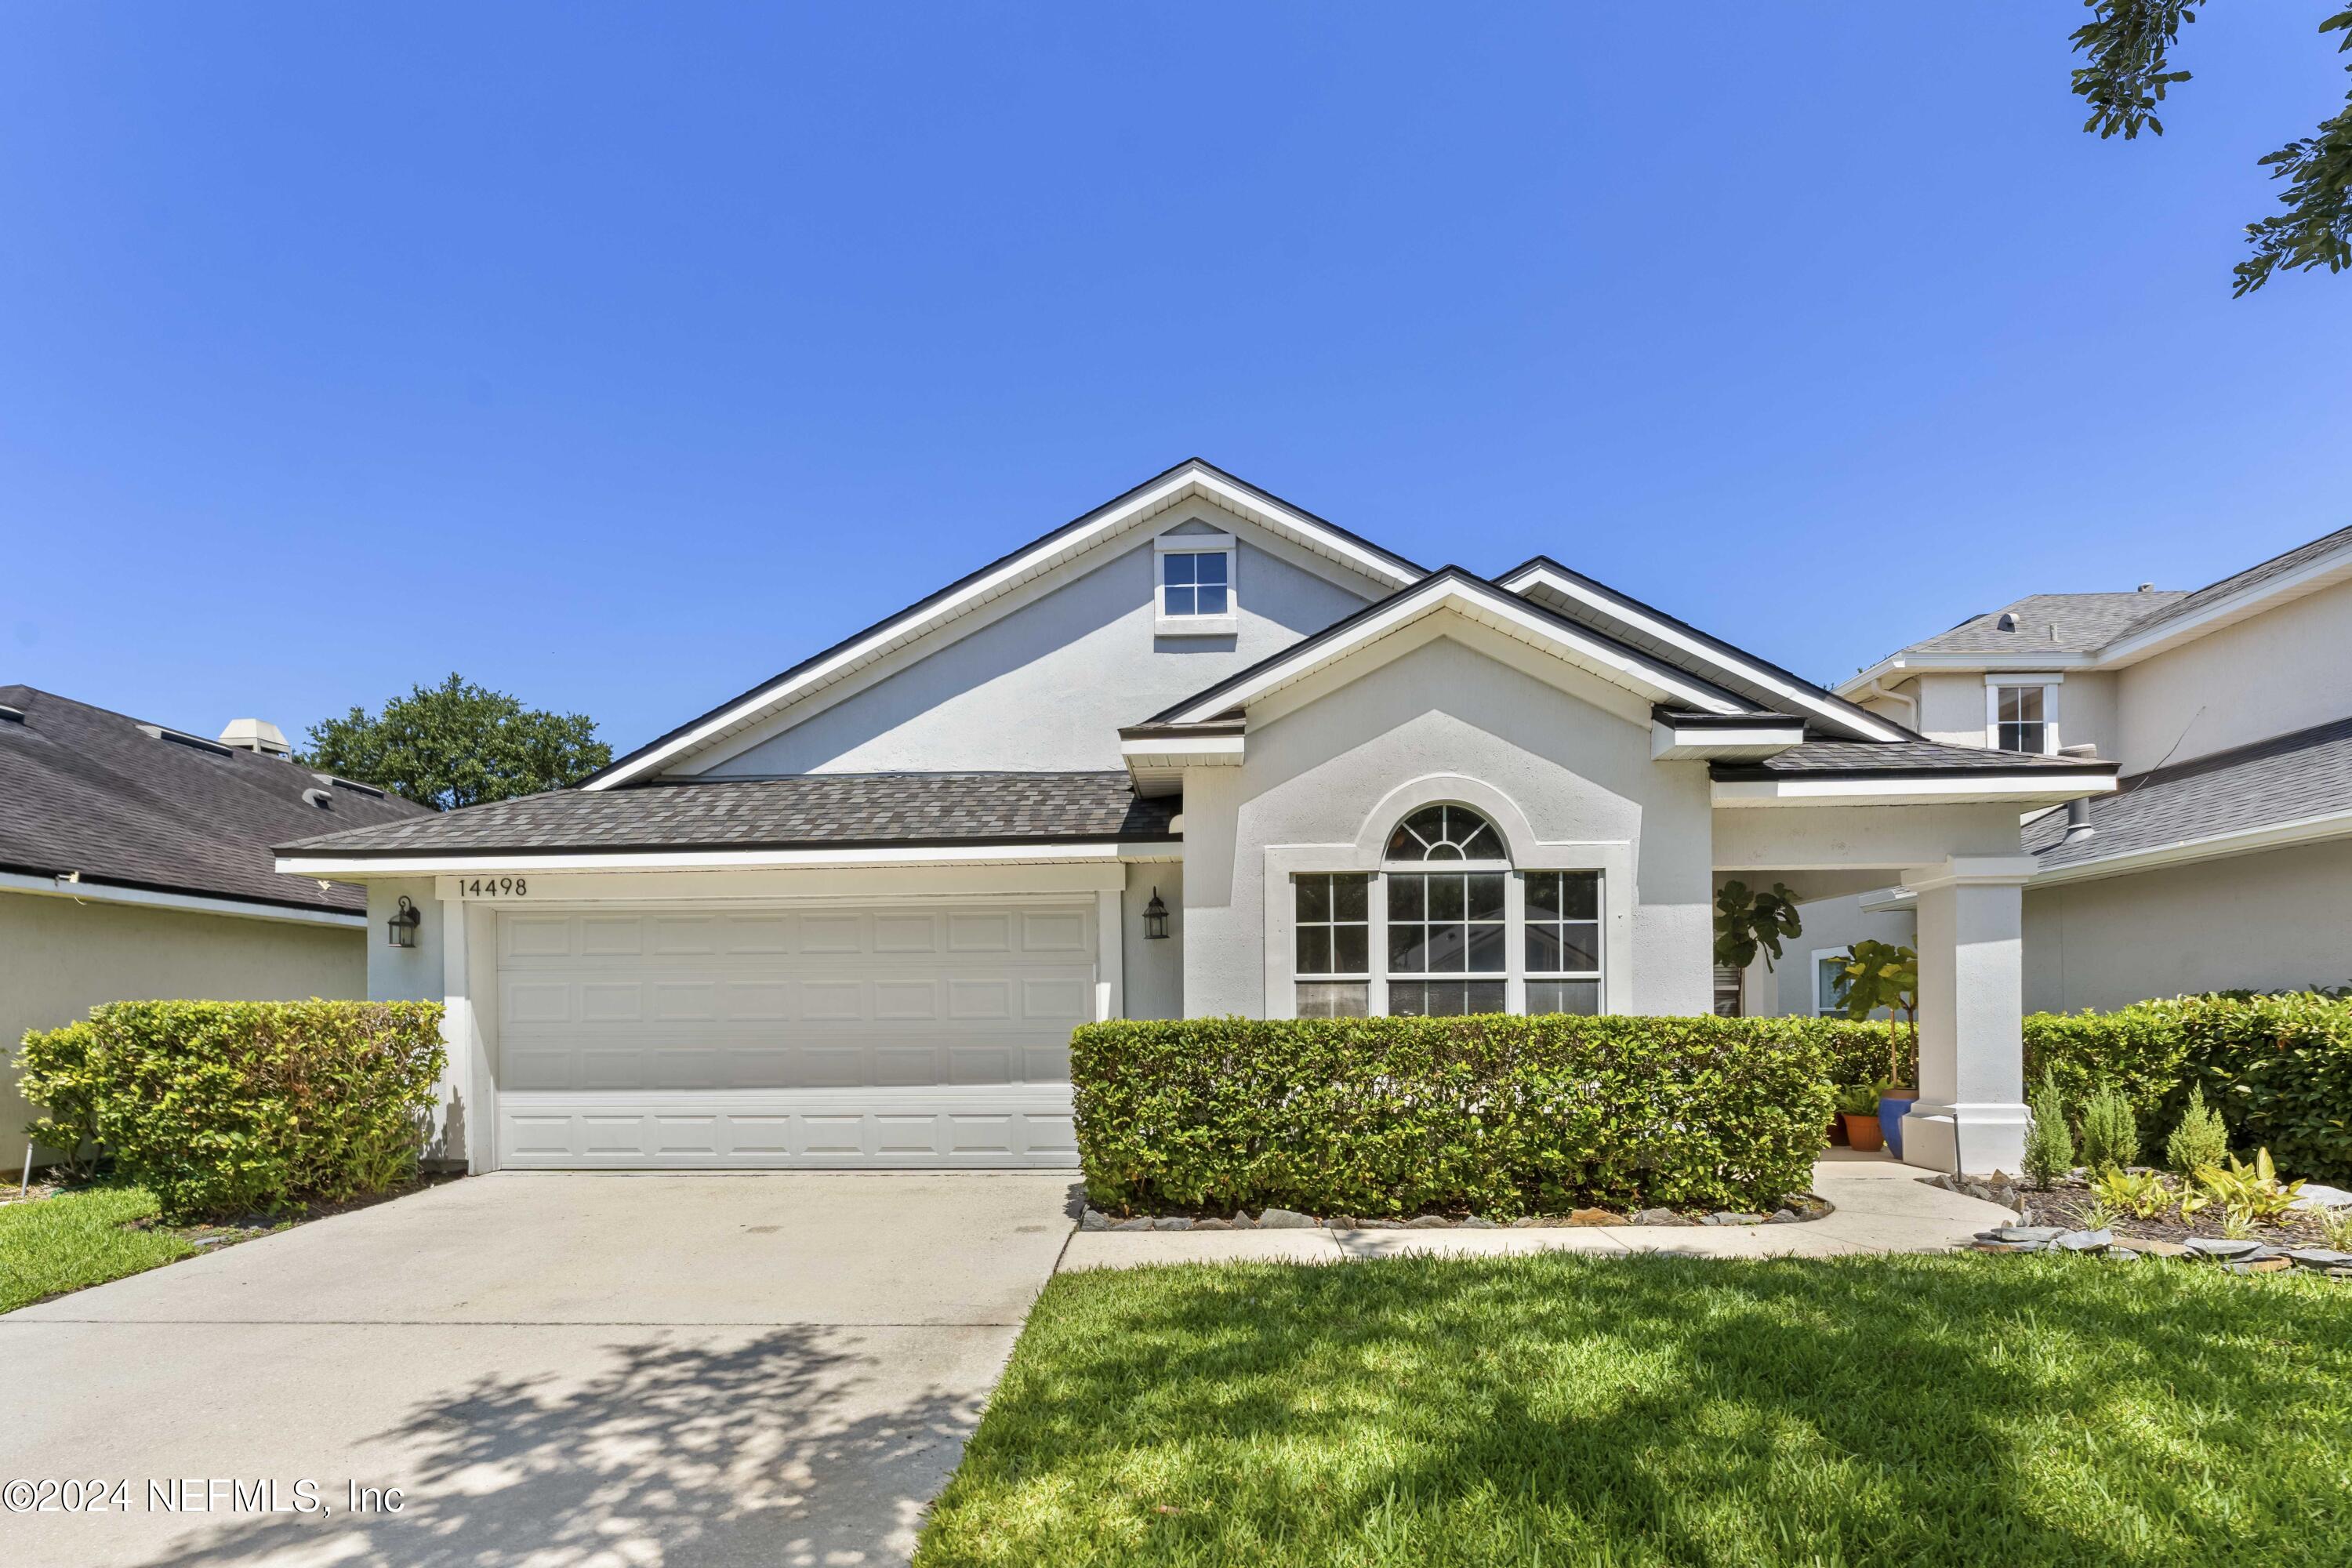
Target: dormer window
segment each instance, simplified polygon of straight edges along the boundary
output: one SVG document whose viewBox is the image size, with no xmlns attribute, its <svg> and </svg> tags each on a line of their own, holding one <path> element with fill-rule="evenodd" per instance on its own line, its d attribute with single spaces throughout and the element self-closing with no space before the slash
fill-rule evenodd
<svg viewBox="0 0 2352 1568">
<path fill-rule="evenodd" d="M 1987 741 L 1991 749 L 2031 754 L 2054 754 L 2058 749 L 2058 697 L 2062 678 L 2055 675 L 2013 676 L 1987 676 Z"/>
<path fill-rule="evenodd" d="M 1155 542 L 1156 580 L 1155 629 L 1160 636 L 1230 635 L 1238 630 L 1235 605 L 1236 543 L 1230 533 L 1177 531 L 1162 535 Z"/>
</svg>

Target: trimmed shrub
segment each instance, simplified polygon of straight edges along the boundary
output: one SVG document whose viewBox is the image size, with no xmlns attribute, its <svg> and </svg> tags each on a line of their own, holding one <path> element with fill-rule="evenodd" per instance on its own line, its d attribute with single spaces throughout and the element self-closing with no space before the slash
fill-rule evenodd
<svg viewBox="0 0 2352 1568">
<path fill-rule="evenodd" d="M 2074 1146 L 2067 1126 L 2063 1099 L 2053 1079 L 2046 1073 L 2040 1087 L 2033 1092 L 2029 1104 L 2029 1126 L 2021 1162 L 2023 1177 L 2034 1186 L 2045 1188 L 2073 1170 L 2075 1159 Z"/>
<path fill-rule="evenodd" d="M 2166 1162 L 2172 1170 L 2185 1176 L 2208 1167 L 2221 1167 L 2229 1153 L 2228 1134 L 2220 1115 L 2207 1107 L 2200 1086 L 2193 1086 L 2179 1123 L 2167 1140 Z"/>
<path fill-rule="evenodd" d="M 1071 1041 L 1077 1140 L 1089 1200 L 1107 1212 L 1286 1208 L 1324 1215 L 1391 1216 L 1464 1209 L 1498 1219 L 1586 1205 L 1769 1209 L 1806 1186 L 1832 1110 L 1831 1062 L 1815 1019 L 1482 1016 L 1444 1019 L 1391 1018 L 1272 1021 L 1234 1017 L 1084 1025 Z"/>
<path fill-rule="evenodd" d="M 31 1131 L 47 1147 L 63 1150 L 87 1141 L 102 1148 L 123 1176 L 153 1191 L 167 1220 L 230 1215 L 384 1190 L 415 1173 L 443 1060 L 439 1004 L 312 1001 L 282 1003 L 127 1002 L 100 1005 L 83 1022 L 26 1036 L 17 1060 L 25 1096 L 51 1111 Z"/>
<path fill-rule="evenodd" d="M 2095 1173 L 2102 1173 L 2137 1163 L 2139 1145 L 2136 1118 L 2129 1101 L 2114 1087 L 2103 1087 L 2093 1094 L 2082 1111 L 2079 1160 Z"/>
</svg>

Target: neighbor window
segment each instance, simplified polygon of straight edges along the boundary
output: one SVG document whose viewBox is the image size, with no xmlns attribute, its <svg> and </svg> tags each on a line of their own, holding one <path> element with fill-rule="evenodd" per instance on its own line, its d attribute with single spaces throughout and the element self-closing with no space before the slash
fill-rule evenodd
<svg viewBox="0 0 2352 1568">
<path fill-rule="evenodd" d="M 1295 879 L 1296 1015 L 1300 1017 L 1361 1017 L 1368 1012 L 1370 971 L 1369 878 L 1361 874 L 1310 874 Z"/>
<path fill-rule="evenodd" d="M 1815 954 L 1815 1014 L 1822 1017 L 1846 1017 L 1846 1001 L 1850 982 L 1845 971 L 1849 954 L 1846 950 Z"/>
<path fill-rule="evenodd" d="M 1528 1014 L 1597 1014 L 1600 1009 L 1601 949 L 1601 873 L 1592 871 L 1529 873 L 1526 879 L 1525 928 L 1527 1007 Z"/>
<path fill-rule="evenodd" d="M 1224 617 L 1231 615 L 1231 556 L 1224 549 L 1211 551 L 1169 551 L 1161 553 L 1160 616 L 1164 618 Z"/>
<path fill-rule="evenodd" d="M 2042 685 L 2007 685 L 1990 688 L 1994 747 L 2001 751 L 2038 754 L 2049 752 L 2054 706 L 2052 689 Z"/>
</svg>

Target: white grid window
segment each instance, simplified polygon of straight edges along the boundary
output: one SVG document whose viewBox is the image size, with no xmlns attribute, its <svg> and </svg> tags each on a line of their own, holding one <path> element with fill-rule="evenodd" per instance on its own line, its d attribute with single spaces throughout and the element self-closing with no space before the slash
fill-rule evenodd
<svg viewBox="0 0 2352 1568">
<path fill-rule="evenodd" d="M 1223 551 L 1207 552 L 1170 552 L 1162 562 L 1161 615 L 1171 619 L 1200 616 L 1221 617 L 1230 614 L 1230 557 Z"/>
<path fill-rule="evenodd" d="M 1599 1013 L 1601 973 L 1601 873 L 1592 871 L 1530 872 L 1526 878 L 1525 931 L 1527 1010 L 1529 1015 L 1557 1013 L 1593 1015 Z"/>
<path fill-rule="evenodd" d="M 1296 1013 L 1298 1017 L 1361 1017 L 1369 1011 L 1370 929 L 1369 916 L 1369 878 L 1364 874 L 1316 874 L 1299 875 L 1294 881 Z"/>
<path fill-rule="evenodd" d="M 2000 685 L 1989 689 L 1993 746 L 2000 751 L 2044 755 L 2051 752 L 2055 714 L 2053 687 L 2038 685 Z"/>
</svg>

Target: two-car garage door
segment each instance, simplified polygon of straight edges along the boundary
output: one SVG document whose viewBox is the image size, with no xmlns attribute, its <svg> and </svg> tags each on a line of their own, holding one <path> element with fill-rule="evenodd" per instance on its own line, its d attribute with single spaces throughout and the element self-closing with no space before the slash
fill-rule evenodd
<svg viewBox="0 0 2352 1568">
<path fill-rule="evenodd" d="M 1067 1060 L 1069 1031 L 1091 1016 L 1096 972 L 1092 904 L 1012 903 L 707 910 L 534 909 L 499 912 L 495 1070 L 499 1087 L 498 1163 L 506 1167 L 845 1166 L 1023 1166 L 1074 1164 Z"/>
</svg>

